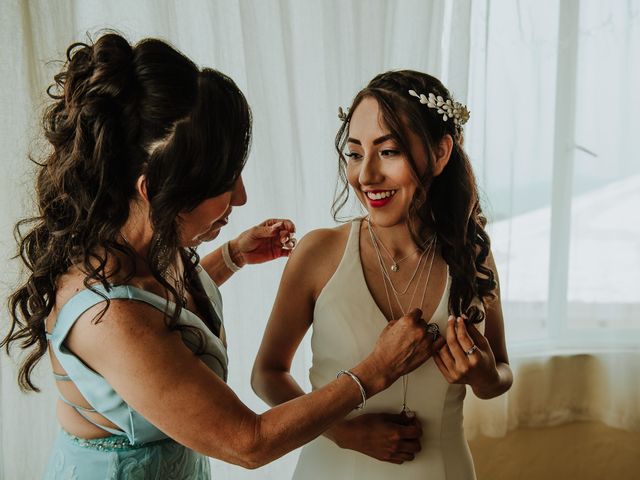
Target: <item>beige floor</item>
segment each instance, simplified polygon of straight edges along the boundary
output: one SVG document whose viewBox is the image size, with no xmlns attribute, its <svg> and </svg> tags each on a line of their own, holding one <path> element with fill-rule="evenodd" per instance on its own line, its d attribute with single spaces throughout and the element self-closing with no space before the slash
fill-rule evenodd
<svg viewBox="0 0 640 480">
<path fill-rule="evenodd" d="M 599 423 L 585 422 L 554 427 L 537 429 L 519 429 L 500 439 L 481 437 L 469 442 L 473 454 L 478 480 L 561 480 L 609 480 L 640 480 L 640 432 L 628 432 L 611 428 Z"/>
</svg>

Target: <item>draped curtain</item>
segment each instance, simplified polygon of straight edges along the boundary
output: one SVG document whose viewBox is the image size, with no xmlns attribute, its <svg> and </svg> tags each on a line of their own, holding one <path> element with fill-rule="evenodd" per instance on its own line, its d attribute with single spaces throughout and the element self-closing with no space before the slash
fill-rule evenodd
<svg viewBox="0 0 640 480">
<path fill-rule="evenodd" d="M 546 425 L 574 419 L 596 418 L 624 428 L 638 429 L 638 362 L 640 242 L 637 213 L 640 209 L 640 163 L 633 147 L 640 96 L 633 87 L 640 81 L 639 50 L 639 1 L 595 1 L 420 0 L 316 1 L 118 1 L 63 0 L 54 2 L 5 0 L 0 5 L 0 76 L 6 84 L 0 93 L 1 230 L 0 247 L 5 263 L 0 285 L 5 299 L 20 274 L 19 262 L 9 260 L 15 250 L 11 231 L 17 219 L 33 211 L 33 169 L 26 157 L 38 157 L 46 149 L 38 129 L 46 89 L 68 44 L 114 27 L 133 41 L 149 36 L 167 39 L 202 66 L 211 66 L 231 76 L 247 96 L 254 113 L 254 141 L 244 176 L 249 198 L 247 206 L 237 209 L 219 239 L 200 248 L 202 255 L 256 223 L 272 216 L 293 218 L 300 236 L 312 229 L 336 224 L 329 213 L 337 181 L 337 157 L 332 142 L 338 127 L 337 106 L 347 106 L 357 91 L 378 72 L 396 68 L 412 68 L 438 75 L 458 100 L 468 104 L 472 117 L 466 128 L 466 146 L 477 174 L 500 275 L 509 349 L 517 380 L 509 394 L 487 402 L 468 397 L 465 423 L 469 433 L 500 435 L 522 424 Z M 54 412 L 56 393 L 45 358 L 36 375 L 42 394 L 19 394 L 15 379 L 15 358 L 0 355 L 0 479 L 40 477 L 57 427 Z M 284 266 L 283 260 L 244 269 L 222 287 L 230 350 L 230 385 L 245 403 L 259 412 L 267 407 L 250 391 L 249 374 Z M 289 478 L 298 455 L 296 451 L 255 472 L 214 461 L 214 478 Z M 293 373 L 306 390 L 310 355 L 307 340 L 294 360 Z"/>
</svg>

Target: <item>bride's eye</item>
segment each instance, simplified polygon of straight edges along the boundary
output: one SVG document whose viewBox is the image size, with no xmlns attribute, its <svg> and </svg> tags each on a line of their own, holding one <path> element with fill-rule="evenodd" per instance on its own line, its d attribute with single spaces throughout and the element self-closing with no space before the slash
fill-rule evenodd
<svg viewBox="0 0 640 480">
<path fill-rule="evenodd" d="M 344 156 L 349 158 L 352 159 L 357 159 L 361 158 L 361 155 L 355 152 L 352 152 L 348 151 L 344 153 Z"/>
</svg>

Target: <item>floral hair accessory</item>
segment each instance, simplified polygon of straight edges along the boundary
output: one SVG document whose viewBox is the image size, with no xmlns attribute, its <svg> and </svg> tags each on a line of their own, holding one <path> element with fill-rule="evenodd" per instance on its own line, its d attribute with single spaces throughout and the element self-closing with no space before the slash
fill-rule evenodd
<svg viewBox="0 0 640 480">
<path fill-rule="evenodd" d="M 438 114 L 442 115 L 443 121 L 447 121 L 449 118 L 453 119 L 455 125 L 461 127 L 467 122 L 470 116 L 470 112 L 464 104 L 448 99 L 445 100 L 442 96 L 429 93 L 428 96 L 424 94 L 419 94 L 414 90 L 409 90 L 408 93 L 412 96 L 418 98 L 421 104 L 426 104 L 428 108 L 436 109 Z"/>
</svg>

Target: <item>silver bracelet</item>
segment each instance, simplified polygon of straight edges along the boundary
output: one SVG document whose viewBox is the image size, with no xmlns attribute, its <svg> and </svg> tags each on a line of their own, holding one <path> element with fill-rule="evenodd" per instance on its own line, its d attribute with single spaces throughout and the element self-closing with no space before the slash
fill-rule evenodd
<svg viewBox="0 0 640 480">
<path fill-rule="evenodd" d="M 239 271 L 242 268 L 236 264 L 232 259 L 229 250 L 229 246 L 230 242 L 226 242 L 222 247 L 222 257 L 225 264 L 228 269 L 234 273 Z"/>
<path fill-rule="evenodd" d="M 338 378 L 342 375 L 348 375 L 357 385 L 360 391 L 362 399 L 362 403 L 356 407 L 356 410 L 364 409 L 367 400 L 366 393 L 363 386 L 361 382 L 357 376 L 351 372 L 347 370 L 342 370 L 337 373 L 336 378 Z"/>
</svg>

